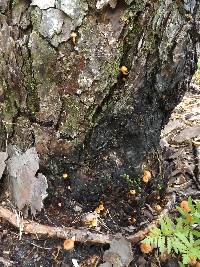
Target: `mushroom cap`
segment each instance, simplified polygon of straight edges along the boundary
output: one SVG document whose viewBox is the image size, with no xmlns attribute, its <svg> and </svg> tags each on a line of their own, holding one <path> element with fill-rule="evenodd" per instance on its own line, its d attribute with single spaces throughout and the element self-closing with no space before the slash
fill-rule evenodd
<svg viewBox="0 0 200 267">
<path fill-rule="evenodd" d="M 146 254 L 151 252 L 153 248 L 152 248 L 150 244 L 146 243 L 142 243 L 141 242 L 140 247 L 141 252 Z"/>
<path fill-rule="evenodd" d="M 125 75 L 129 74 L 128 73 L 128 68 L 127 67 L 123 65 L 122 67 L 121 65 L 120 71 Z"/>
<path fill-rule="evenodd" d="M 183 200 L 180 204 L 180 206 L 183 210 L 187 212 L 191 211 L 191 209 L 190 209 L 188 201 Z"/>
<path fill-rule="evenodd" d="M 75 32 L 71 32 L 70 36 L 73 37 L 77 37 L 77 33 Z"/>
<path fill-rule="evenodd" d="M 72 239 L 66 239 L 63 244 L 64 249 L 66 250 L 70 250 L 74 248 L 74 240 Z"/>
</svg>

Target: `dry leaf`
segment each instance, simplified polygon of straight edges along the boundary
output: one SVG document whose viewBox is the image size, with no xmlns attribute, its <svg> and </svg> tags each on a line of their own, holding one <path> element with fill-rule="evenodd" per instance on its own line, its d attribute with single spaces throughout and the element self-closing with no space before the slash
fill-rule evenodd
<svg viewBox="0 0 200 267">
<path fill-rule="evenodd" d="M 36 174 L 39 168 L 39 158 L 35 148 L 30 148 L 24 153 L 14 147 L 10 147 L 10 158 L 7 163 L 7 168 L 9 176 L 10 184 L 9 182 L 10 190 L 10 194 L 14 203 L 20 210 L 24 209 L 25 215 L 27 215 L 29 206 L 32 214 L 35 215 L 37 211 L 41 211 L 43 204 L 43 200 L 46 196 L 46 190 L 48 186 L 47 183 L 46 177 L 40 173 L 36 177 Z"/>
</svg>

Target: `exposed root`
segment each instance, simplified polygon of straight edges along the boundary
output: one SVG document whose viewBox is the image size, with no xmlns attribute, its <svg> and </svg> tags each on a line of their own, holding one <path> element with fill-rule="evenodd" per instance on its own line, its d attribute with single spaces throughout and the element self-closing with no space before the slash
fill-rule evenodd
<svg viewBox="0 0 200 267">
<path fill-rule="evenodd" d="M 68 239 L 75 238 L 76 241 L 84 243 L 87 242 L 98 243 L 103 244 L 107 243 L 111 243 L 116 237 L 115 235 L 105 234 L 96 233 L 88 230 L 89 229 L 81 228 L 77 229 L 69 227 L 56 227 L 45 225 L 32 221 L 25 220 L 20 218 L 20 223 L 19 220 L 19 216 L 6 208 L 0 206 L 0 217 L 8 221 L 17 228 L 22 229 L 24 233 L 30 234 L 34 234 L 38 236 L 42 235 L 43 236 L 59 238 L 64 239 Z M 132 235 L 126 236 L 126 239 L 130 241 L 133 244 L 135 244 L 142 240 L 148 233 L 150 230 L 158 224 L 160 219 L 167 214 L 172 205 L 175 201 L 175 195 L 173 194 L 170 198 L 169 202 L 167 204 L 165 209 L 161 213 L 157 219 L 148 225 L 145 229 L 141 230 L 136 233 Z M 117 237 L 121 236 L 118 232 Z"/>
</svg>

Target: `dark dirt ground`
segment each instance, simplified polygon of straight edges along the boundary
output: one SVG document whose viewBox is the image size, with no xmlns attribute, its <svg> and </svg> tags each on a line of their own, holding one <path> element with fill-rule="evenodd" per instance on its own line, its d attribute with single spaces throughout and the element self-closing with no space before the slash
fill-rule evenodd
<svg viewBox="0 0 200 267">
<path fill-rule="evenodd" d="M 39 222 L 54 226 L 71 226 L 76 228 L 84 226 L 83 219 L 83 215 L 93 211 L 102 201 L 105 209 L 101 212 L 97 227 L 90 230 L 107 233 L 115 233 L 120 232 L 126 235 L 134 233 L 143 228 L 150 222 L 157 217 L 160 211 L 156 211 L 156 205 L 160 205 L 164 209 L 166 202 L 165 197 L 153 196 L 146 202 L 138 205 L 139 194 L 133 195 L 128 194 L 131 187 L 126 187 L 117 191 L 117 187 L 111 186 L 108 198 L 99 199 L 99 202 L 92 202 L 88 204 L 76 201 L 72 198 L 70 187 L 71 187 L 70 176 L 66 180 L 61 177 L 54 179 L 49 178 L 50 188 L 54 188 L 54 191 L 49 190 L 48 196 L 44 202 L 44 210 L 33 219 Z M 180 104 L 175 110 L 168 124 L 162 132 L 161 141 L 162 150 L 165 166 L 165 170 L 168 175 L 168 186 L 167 193 L 175 192 L 177 204 L 183 199 L 187 199 L 190 194 L 195 199 L 199 198 L 200 194 L 200 188 L 199 171 L 196 164 L 196 146 L 191 142 L 200 140 L 200 91 L 194 90 L 187 93 Z M 7 266 L 2 263 L 3 259 L 9 262 L 11 266 L 22 266 L 26 267 L 31 266 L 74 266 L 73 259 L 77 260 L 80 267 L 87 266 L 98 266 L 102 261 L 104 251 L 109 247 L 108 245 L 86 244 L 77 243 L 72 251 L 67 251 L 63 249 L 63 240 L 48 238 L 38 238 L 34 236 L 23 234 L 20 240 L 19 230 L 12 227 L 9 223 L 0 218 L 0 266 Z M 147 266 L 151 267 L 162 266 L 177 266 L 177 259 L 162 259 L 155 253 L 145 256 L 141 253 L 138 246 L 133 246 L 134 259 L 130 266 Z M 12 207 L 8 200 L 5 196 L 1 204 L 7 206 Z"/>
</svg>

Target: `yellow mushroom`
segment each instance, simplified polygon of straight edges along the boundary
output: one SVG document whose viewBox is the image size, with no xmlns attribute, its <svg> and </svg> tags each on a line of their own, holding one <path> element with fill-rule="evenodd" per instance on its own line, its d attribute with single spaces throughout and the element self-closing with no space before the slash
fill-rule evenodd
<svg viewBox="0 0 200 267">
<path fill-rule="evenodd" d="M 63 179 L 67 179 L 68 178 L 68 174 L 66 173 L 63 174 Z"/>
<path fill-rule="evenodd" d="M 128 75 L 128 68 L 127 67 L 123 65 L 123 67 L 122 65 L 120 69 L 119 69 L 123 75 Z"/>
<path fill-rule="evenodd" d="M 76 40 L 77 34 L 76 32 L 71 32 L 70 37 L 71 37 L 74 44 L 75 45 L 76 44 Z"/>
<path fill-rule="evenodd" d="M 186 212 L 190 212 L 191 210 L 189 206 L 188 201 L 183 201 L 180 203 L 180 207 Z"/>
<path fill-rule="evenodd" d="M 160 210 L 161 212 L 162 208 L 160 205 L 156 205 L 155 204 L 154 209 L 159 212 Z"/>
<path fill-rule="evenodd" d="M 146 243 L 142 243 L 140 246 L 140 248 L 141 252 L 146 254 L 151 252 L 153 249 L 150 244 Z"/>
<path fill-rule="evenodd" d="M 74 238 L 70 239 L 66 239 L 63 244 L 64 249 L 67 250 L 72 250 L 74 247 Z"/>
<path fill-rule="evenodd" d="M 144 183 L 148 183 L 151 178 L 151 172 L 146 170 L 145 169 L 142 179 Z"/>
</svg>

